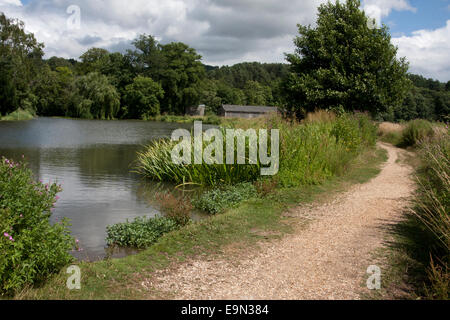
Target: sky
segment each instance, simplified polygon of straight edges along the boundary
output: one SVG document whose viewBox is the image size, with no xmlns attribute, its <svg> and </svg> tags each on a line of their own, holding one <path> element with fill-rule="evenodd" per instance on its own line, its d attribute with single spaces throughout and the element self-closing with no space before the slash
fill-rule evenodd
<svg viewBox="0 0 450 320">
<path fill-rule="evenodd" d="M 130 42 L 140 34 L 144 33 L 153 35 L 163 43 L 181 41 L 196 49 L 203 57 L 203 63 L 211 65 L 230 65 L 245 61 L 274 62 L 285 62 L 284 53 L 294 52 L 293 40 L 297 33 L 297 24 L 314 25 L 318 6 L 327 0 L 130 0 L 0 0 L 0 12 L 4 12 L 8 17 L 17 18 L 25 22 L 25 27 L 28 32 L 33 32 L 38 40 L 45 43 L 45 57 L 58 56 L 69 58 L 77 58 L 88 49 L 92 47 L 99 47 L 114 51 L 124 52 L 132 47 Z M 369 15 L 390 28 L 393 43 L 399 48 L 397 56 L 406 58 L 410 63 L 410 72 L 447 82 L 450 78 L 450 0 L 361 0 L 361 8 Z"/>
</svg>

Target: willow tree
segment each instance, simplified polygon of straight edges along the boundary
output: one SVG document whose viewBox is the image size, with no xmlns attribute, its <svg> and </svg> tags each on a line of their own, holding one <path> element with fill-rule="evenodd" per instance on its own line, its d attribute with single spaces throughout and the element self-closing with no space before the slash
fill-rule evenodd
<svg viewBox="0 0 450 320">
<path fill-rule="evenodd" d="M 76 90 L 73 95 L 73 105 L 72 116 L 91 119 L 114 119 L 120 110 L 120 96 L 115 87 L 111 85 L 107 77 L 98 73 L 90 73 L 77 79 L 75 84 Z"/>
<path fill-rule="evenodd" d="M 407 78 L 408 63 L 403 58 L 397 59 L 397 48 L 392 43 L 388 28 L 384 25 L 378 29 L 371 19 L 360 8 L 360 0 L 348 0 L 344 3 L 339 2 L 323 4 L 318 9 L 318 17 L 316 27 L 298 25 L 299 35 L 294 41 L 296 48 L 295 53 L 286 55 L 291 65 L 290 72 L 284 83 L 287 109 L 301 118 L 308 112 L 318 109 L 325 109 L 336 108 L 350 110 L 368 111 L 374 115 L 392 114 L 394 109 L 401 105 L 410 87 L 410 82 Z"/>
</svg>

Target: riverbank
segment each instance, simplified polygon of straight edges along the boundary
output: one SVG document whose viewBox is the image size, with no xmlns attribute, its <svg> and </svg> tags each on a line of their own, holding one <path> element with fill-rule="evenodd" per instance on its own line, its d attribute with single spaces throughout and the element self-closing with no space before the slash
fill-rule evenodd
<svg viewBox="0 0 450 320">
<path fill-rule="evenodd" d="M 57 275 L 48 280 L 42 287 L 29 289 L 17 295 L 15 299 L 135 299 L 144 298 L 149 295 L 158 296 L 158 291 L 151 287 L 143 287 L 142 282 L 154 272 L 194 257 L 200 257 L 206 260 L 231 247 L 244 247 L 257 249 L 259 241 L 268 241 L 280 238 L 293 231 L 288 218 L 283 213 L 301 204 L 306 204 L 316 201 L 323 201 L 339 192 L 347 190 L 350 186 L 368 181 L 380 172 L 380 166 L 387 158 L 385 151 L 372 149 L 365 152 L 352 162 L 347 171 L 341 176 L 332 178 L 320 185 L 304 186 L 280 189 L 264 198 L 253 199 L 246 202 L 237 208 L 190 225 L 177 231 L 165 235 L 159 239 L 157 243 L 139 254 L 121 259 L 108 260 L 92 263 L 80 262 L 79 266 L 81 270 L 82 289 L 71 291 L 66 288 L 67 275 L 64 269 Z"/>
<path fill-rule="evenodd" d="M 26 110 L 19 109 L 5 116 L 1 117 L 0 116 L 0 121 L 26 121 L 31 120 L 35 118 L 35 116 L 28 111 Z"/>
</svg>

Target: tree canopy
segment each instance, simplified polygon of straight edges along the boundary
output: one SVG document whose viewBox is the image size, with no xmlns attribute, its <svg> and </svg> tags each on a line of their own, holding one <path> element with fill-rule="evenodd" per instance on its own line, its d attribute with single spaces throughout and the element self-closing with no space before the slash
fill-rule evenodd
<svg viewBox="0 0 450 320">
<path fill-rule="evenodd" d="M 290 72 L 284 84 L 288 108 L 299 117 L 303 117 L 308 112 L 320 109 L 340 108 L 348 110 L 368 111 L 375 115 L 386 113 L 392 113 L 395 108 L 401 105 L 410 87 L 410 82 L 407 78 L 408 65 L 404 58 L 397 59 L 397 48 L 391 44 L 391 38 L 387 27 L 375 28 L 370 27 L 370 20 L 360 8 L 360 0 L 348 0 L 344 3 L 339 2 L 323 4 L 319 7 L 316 27 L 298 25 L 299 35 L 295 40 L 296 51 L 292 54 L 287 54 L 287 60 L 291 65 Z"/>
</svg>

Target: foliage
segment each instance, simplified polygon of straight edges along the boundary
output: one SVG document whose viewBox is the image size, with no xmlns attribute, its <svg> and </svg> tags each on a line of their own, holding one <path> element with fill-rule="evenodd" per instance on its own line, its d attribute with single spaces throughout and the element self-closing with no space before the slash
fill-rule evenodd
<svg viewBox="0 0 450 320">
<path fill-rule="evenodd" d="M 169 218 L 175 222 L 177 226 L 185 226 L 190 223 L 191 220 L 190 215 L 193 208 L 189 198 L 182 196 L 177 196 L 172 193 L 156 193 L 156 199 L 160 205 L 161 208 L 164 213 L 165 217 Z"/>
<path fill-rule="evenodd" d="M 367 115 L 361 114 L 350 115 L 344 114 L 331 122 L 293 123 L 276 116 L 265 119 L 259 119 L 243 122 L 243 126 L 238 122 L 234 122 L 242 129 L 247 129 L 246 124 L 253 129 L 280 129 L 280 168 L 279 172 L 280 184 L 284 186 L 296 186 L 302 184 L 317 184 L 330 177 L 341 173 L 345 170 L 350 161 L 358 155 L 364 148 L 374 146 L 377 135 L 377 129 Z M 204 162 L 202 164 L 178 165 L 172 161 L 171 152 L 178 143 L 163 139 L 150 144 L 144 152 L 138 154 L 138 171 L 148 178 L 160 181 L 172 181 L 176 183 L 195 183 L 205 185 L 232 184 L 243 182 L 255 182 L 260 176 L 260 162 L 254 165 L 224 164 L 217 164 L 209 165 Z M 248 138 L 246 140 L 246 155 L 249 154 Z M 223 131 L 224 145 L 226 145 L 226 135 Z M 194 152 L 193 140 L 190 152 Z M 204 140 L 203 149 L 208 145 Z"/>
<path fill-rule="evenodd" d="M 244 181 L 255 181 L 260 174 L 260 167 L 259 163 L 254 165 L 242 164 L 214 164 L 208 165 L 203 160 L 202 164 L 194 164 L 193 160 L 191 164 L 181 165 L 175 164 L 172 158 L 172 150 L 179 143 L 165 139 L 153 141 L 144 152 L 138 153 L 138 171 L 146 177 L 152 179 L 159 181 L 169 181 L 182 184 L 187 182 L 205 185 L 232 184 Z M 194 138 L 191 142 L 192 159 L 194 154 Z M 223 128 L 222 132 L 224 139 L 224 145 L 226 145 L 226 134 Z M 204 139 L 203 144 L 203 150 L 209 145 Z M 247 139 L 246 148 L 246 154 L 248 154 L 249 148 Z"/>
<path fill-rule="evenodd" d="M 171 219 L 163 217 L 149 218 L 143 217 L 139 217 L 131 222 L 121 223 L 110 226 L 107 227 L 107 236 L 106 241 L 109 246 L 118 245 L 116 246 L 126 247 L 145 248 L 150 246 L 156 242 L 161 236 L 178 228 L 176 223 Z"/>
<path fill-rule="evenodd" d="M 448 267 L 450 264 L 450 204 L 450 137 L 448 131 L 439 135 L 432 139 L 428 139 L 419 144 L 420 150 L 420 154 L 423 164 L 418 176 L 419 187 L 415 203 L 416 205 L 415 214 L 419 223 L 425 227 L 424 232 L 428 233 L 431 241 L 428 245 L 428 249 L 432 257 L 430 262 L 428 275 L 429 279 L 428 298 L 437 299 L 448 299 L 448 291 L 450 283 L 450 277 L 448 271 Z"/>
<path fill-rule="evenodd" d="M 51 274 L 59 271 L 59 269 L 73 260 L 68 251 L 74 247 L 75 243 L 69 232 L 69 226 L 68 221 L 64 220 L 53 225 L 50 222 L 51 212 L 58 198 L 57 193 L 62 189 L 56 184 L 46 184 L 34 181 L 32 172 L 22 163 L 17 163 L 2 157 L 0 164 L 0 294 L 6 294 L 19 291 L 27 285 L 32 285 L 43 281 Z"/>
<path fill-rule="evenodd" d="M 24 23 L 18 20 L 7 18 L 4 13 L 0 13 L 0 92 L 0 115 L 12 112 L 19 108 L 30 109 L 33 113 L 35 106 L 35 98 L 32 93 L 32 83 L 36 73 L 36 67 L 43 55 L 43 44 L 38 42 L 32 33 L 26 33 Z"/>
<path fill-rule="evenodd" d="M 368 111 L 374 116 L 388 111 L 400 105 L 409 89 L 410 82 L 406 76 L 408 66 L 404 59 L 396 60 L 397 48 L 391 44 L 391 39 L 387 27 L 369 29 L 368 19 L 364 12 L 360 10 L 360 0 L 348 0 L 344 3 L 339 2 L 335 3 L 329 2 L 320 6 L 316 27 L 298 25 L 300 35 L 295 40 L 296 50 L 295 54 L 288 54 L 287 59 L 291 66 L 291 71 L 284 83 L 288 110 L 301 119 L 309 112 L 319 109 L 327 109 L 340 107 L 350 111 Z"/>
<path fill-rule="evenodd" d="M 160 100 L 164 97 L 164 92 L 160 85 L 150 78 L 139 76 L 134 79 L 133 83 L 127 86 L 124 100 L 126 104 L 128 112 L 127 116 L 137 119 L 145 119 L 160 114 Z"/>
<path fill-rule="evenodd" d="M 85 76 L 78 78 L 75 84 L 77 93 L 74 99 L 74 110 L 70 113 L 73 116 L 90 119 L 114 119 L 119 111 L 120 105 L 120 98 L 115 88 L 110 84 L 108 79 L 106 76 L 96 73 L 90 73 Z"/>
<path fill-rule="evenodd" d="M 420 119 L 410 121 L 402 132 L 402 138 L 401 136 L 400 146 L 405 147 L 411 146 L 415 146 L 426 138 L 432 137 L 434 134 L 433 124 L 428 121 Z"/>
<path fill-rule="evenodd" d="M 30 120 L 34 118 L 34 115 L 29 112 L 30 111 L 19 109 L 17 109 L 17 110 L 3 117 L 0 117 L 0 121 L 23 121 Z"/>
<path fill-rule="evenodd" d="M 221 188 L 217 188 L 207 192 L 202 195 L 197 199 L 193 201 L 194 206 L 198 209 L 205 211 L 212 214 L 217 214 L 222 212 L 226 209 L 233 208 L 240 204 L 241 202 L 252 198 L 257 197 L 257 191 L 254 185 L 250 183 L 241 183 L 241 184 L 226 186 Z"/>
</svg>

